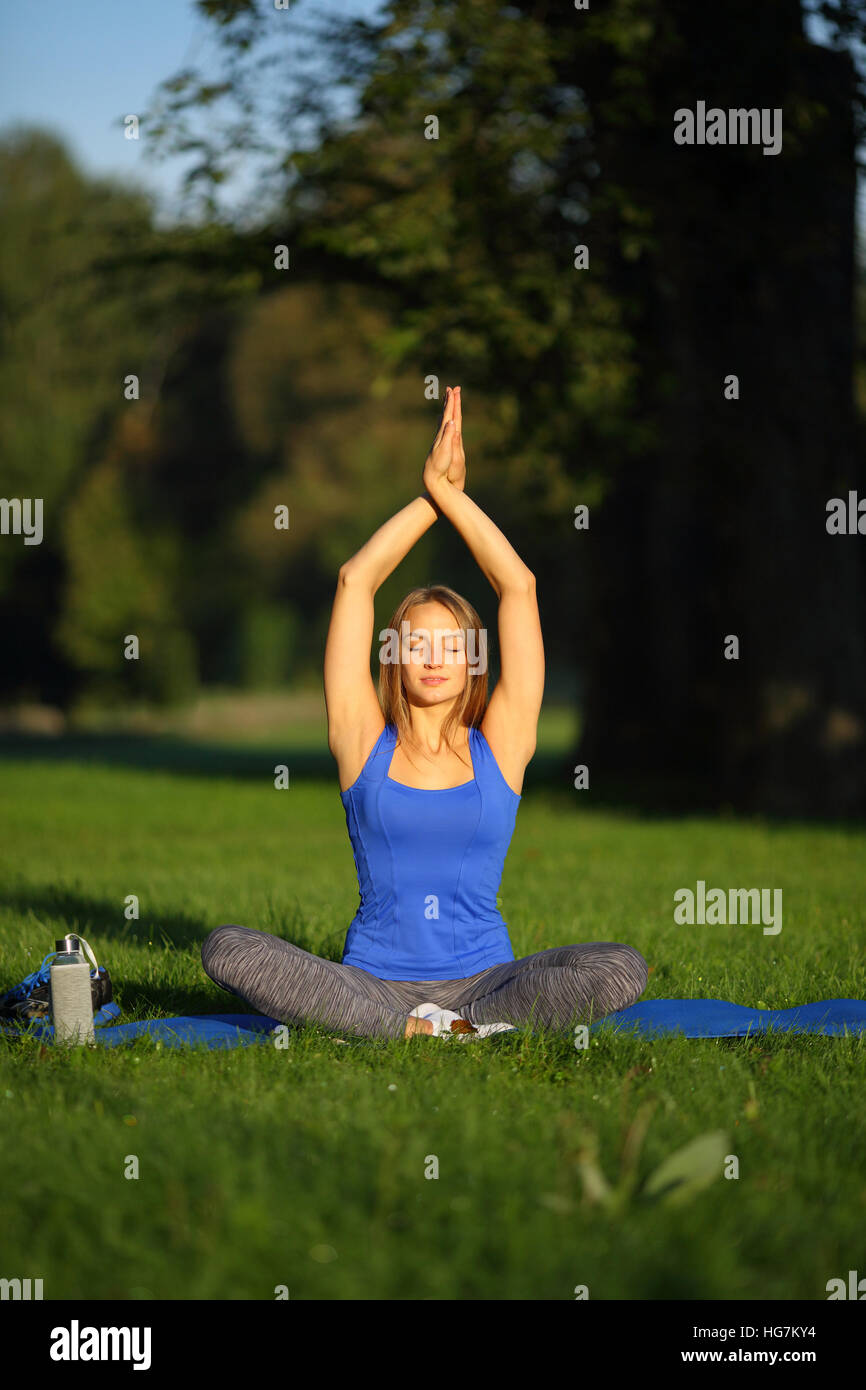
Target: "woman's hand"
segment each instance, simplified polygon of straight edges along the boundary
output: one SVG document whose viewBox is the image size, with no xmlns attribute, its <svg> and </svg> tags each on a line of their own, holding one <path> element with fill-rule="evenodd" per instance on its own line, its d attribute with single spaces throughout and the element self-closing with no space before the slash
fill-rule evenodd
<svg viewBox="0 0 866 1390">
<path fill-rule="evenodd" d="M 466 464 L 462 433 L 462 402 L 461 389 L 458 385 L 452 392 L 453 408 L 453 421 L 454 437 L 452 445 L 452 461 L 447 474 L 448 481 L 462 491 L 464 487 L 466 475 Z"/>
<path fill-rule="evenodd" d="M 462 441 L 462 414 L 460 402 L 460 387 L 452 390 L 449 386 L 446 390 L 446 400 L 440 426 L 424 466 L 423 481 L 429 492 L 446 479 L 462 492 L 465 481 L 465 457 Z"/>
</svg>

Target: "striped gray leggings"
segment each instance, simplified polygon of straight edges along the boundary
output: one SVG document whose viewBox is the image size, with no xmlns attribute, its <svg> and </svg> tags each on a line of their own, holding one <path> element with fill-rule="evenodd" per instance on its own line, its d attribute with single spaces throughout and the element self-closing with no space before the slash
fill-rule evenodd
<svg viewBox="0 0 866 1390">
<path fill-rule="evenodd" d="M 312 1022 L 357 1036 L 395 1038 L 404 1036 L 408 1013 L 419 1003 L 430 1001 L 456 1012 L 474 1024 L 504 1021 L 570 1031 L 576 1023 L 588 1023 L 635 1003 L 646 986 L 648 971 L 644 957 L 632 946 L 605 942 L 560 946 L 487 968 L 465 979 L 424 981 L 384 981 L 362 969 L 315 956 L 285 940 L 261 931 L 227 923 L 212 930 L 201 947 L 204 970 L 215 983 L 244 1000 L 261 1014 L 288 1023 Z"/>
</svg>

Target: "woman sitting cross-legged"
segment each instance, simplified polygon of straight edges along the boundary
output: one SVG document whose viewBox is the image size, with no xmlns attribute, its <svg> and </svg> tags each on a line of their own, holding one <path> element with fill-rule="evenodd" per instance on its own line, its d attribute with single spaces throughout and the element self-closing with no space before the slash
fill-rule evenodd
<svg viewBox="0 0 866 1390">
<path fill-rule="evenodd" d="M 493 522 L 466 494 L 460 391 L 448 389 L 442 420 L 423 472 L 424 492 L 387 521 L 340 571 L 325 652 L 324 677 L 330 748 L 335 757 L 360 889 L 360 907 L 349 929 L 341 964 L 318 957 L 281 938 L 237 924 L 217 927 L 203 942 L 202 961 L 209 977 L 268 1017 L 296 1023 L 313 1022 L 354 1035 L 396 1038 L 417 1033 L 478 1038 L 519 1025 L 568 1030 L 634 1004 L 647 985 L 647 964 L 631 945 L 603 942 L 558 946 L 516 960 L 497 899 L 505 857 L 513 833 L 525 769 L 533 755 L 544 680 L 544 656 L 534 577 Z M 378 698 L 369 671 L 375 592 L 439 515 L 455 526 L 497 595 L 501 676 L 488 700 L 485 632 L 474 608 L 442 584 L 413 591 L 398 606 L 381 651 Z"/>
</svg>

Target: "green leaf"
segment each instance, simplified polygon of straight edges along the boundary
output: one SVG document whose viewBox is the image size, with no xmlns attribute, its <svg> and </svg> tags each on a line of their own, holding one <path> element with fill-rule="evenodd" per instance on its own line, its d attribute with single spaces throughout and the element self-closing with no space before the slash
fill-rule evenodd
<svg viewBox="0 0 866 1390">
<path fill-rule="evenodd" d="M 669 1205 L 678 1205 L 688 1201 L 722 1175 L 723 1164 L 730 1145 L 727 1132 L 718 1130 L 700 1135 L 663 1161 L 649 1177 L 644 1185 L 642 1195 L 663 1201 Z"/>
<path fill-rule="evenodd" d="M 611 1205 L 614 1195 L 598 1163 L 598 1149 L 596 1137 L 588 1134 L 576 1157 L 576 1165 L 582 1182 L 584 1199 L 588 1205 Z"/>
</svg>

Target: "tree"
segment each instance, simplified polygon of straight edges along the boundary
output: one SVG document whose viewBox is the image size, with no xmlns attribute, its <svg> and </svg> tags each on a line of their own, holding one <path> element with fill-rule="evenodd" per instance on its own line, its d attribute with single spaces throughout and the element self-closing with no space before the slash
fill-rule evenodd
<svg viewBox="0 0 866 1390">
<path fill-rule="evenodd" d="M 849 1 L 812 7 L 786 0 L 729 4 L 722 15 L 684 0 L 619 0 L 595 12 L 518 3 L 393 0 L 378 21 L 341 24 L 322 36 L 335 72 L 356 93 L 355 111 L 329 111 L 306 92 L 289 94 L 288 116 L 317 118 L 316 134 L 282 149 L 271 182 L 284 170 L 286 220 L 308 274 L 327 273 L 380 287 L 394 310 L 387 346 L 395 360 L 449 361 L 464 380 L 491 395 L 510 431 L 504 498 L 547 539 L 577 500 L 591 502 L 591 527 L 570 556 L 561 542 L 545 546 L 545 587 L 562 595 L 585 585 L 580 648 L 586 687 L 586 743 L 595 785 L 642 777 L 655 803 L 671 780 L 688 778 L 688 794 L 772 812 L 846 814 L 866 808 L 866 687 L 862 544 L 824 529 L 828 498 L 865 487 L 853 403 L 853 202 L 856 138 L 863 128 L 863 81 L 849 54 L 866 33 L 866 9 Z M 760 147 L 681 147 L 673 142 L 673 112 L 702 100 L 709 106 L 782 109 L 784 153 L 768 158 Z M 273 34 L 262 6 L 208 3 L 234 64 L 221 94 L 240 98 L 248 132 L 254 128 L 256 45 Z M 836 50 L 806 40 L 802 21 L 818 8 Z M 188 75 L 177 95 L 175 119 L 201 104 L 201 90 Z M 213 138 L 198 173 L 206 181 L 219 172 L 221 153 Z M 572 265 L 577 242 L 589 246 L 590 273 Z M 740 400 L 726 399 L 725 380 L 740 377 Z M 739 660 L 724 657 L 728 636 L 739 637 Z"/>
</svg>

